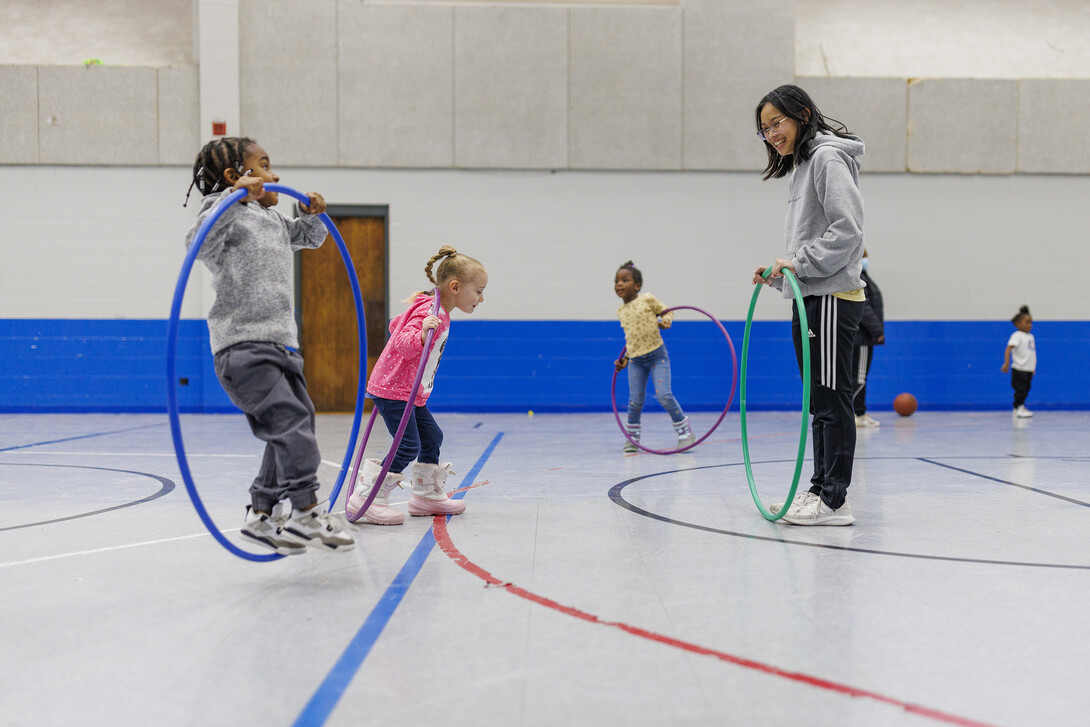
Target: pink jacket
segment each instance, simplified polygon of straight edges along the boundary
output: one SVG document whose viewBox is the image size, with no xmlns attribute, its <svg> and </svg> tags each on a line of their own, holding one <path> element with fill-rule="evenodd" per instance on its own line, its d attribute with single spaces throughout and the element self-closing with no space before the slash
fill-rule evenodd
<svg viewBox="0 0 1090 727">
<path fill-rule="evenodd" d="M 409 402 L 410 392 L 423 352 L 421 336 L 423 319 L 431 314 L 434 296 L 419 294 L 405 312 L 391 321 L 389 327 L 391 336 L 373 369 L 367 387 L 367 392 L 373 396 Z M 414 406 L 425 406 L 434 384 L 434 375 L 446 343 L 450 322 L 449 314 L 440 306 L 437 315 L 441 322 L 433 335 L 431 350 Z"/>
</svg>

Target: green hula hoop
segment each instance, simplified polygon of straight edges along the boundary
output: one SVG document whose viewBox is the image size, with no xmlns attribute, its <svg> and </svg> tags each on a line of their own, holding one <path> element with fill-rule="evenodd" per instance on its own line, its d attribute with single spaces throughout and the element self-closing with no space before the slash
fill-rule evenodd
<svg viewBox="0 0 1090 727">
<path fill-rule="evenodd" d="M 746 405 L 747 401 L 747 385 L 748 351 L 752 320 L 759 294 L 764 285 L 755 285 L 748 313 L 744 331 L 741 360 L 740 391 L 740 426 L 745 469 L 750 492 L 757 507 L 766 520 L 773 522 L 781 518 L 787 511 L 795 496 L 805 455 L 809 420 L 810 398 L 810 352 L 808 343 L 801 345 L 803 364 L 802 378 L 803 384 L 800 436 L 796 466 L 788 494 L 780 511 L 774 515 L 763 504 L 758 493 L 753 475 L 748 442 Z M 782 271 L 785 278 L 789 283 L 794 293 L 799 315 L 802 335 L 808 330 L 808 323 L 803 299 L 796 278 L 786 266 Z M 771 267 L 762 274 L 766 279 L 773 271 Z"/>
</svg>

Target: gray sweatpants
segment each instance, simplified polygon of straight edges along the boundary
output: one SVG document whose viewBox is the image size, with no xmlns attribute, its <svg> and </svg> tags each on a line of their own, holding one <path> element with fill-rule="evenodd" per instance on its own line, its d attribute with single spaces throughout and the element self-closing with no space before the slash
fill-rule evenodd
<svg viewBox="0 0 1090 727">
<path fill-rule="evenodd" d="M 250 489 L 253 509 L 267 512 L 282 499 L 290 498 L 294 510 L 304 509 L 316 504 L 318 484 L 316 473 L 320 462 L 320 455 L 315 435 L 315 409 L 306 389 L 302 355 L 276 344 L 257 342 L 241 342 L 214 355 L 215 373 L 233 403 L 245 413 L 254 435 L 266 443 L 263 459 L 258 473 Z"/>
</svg>

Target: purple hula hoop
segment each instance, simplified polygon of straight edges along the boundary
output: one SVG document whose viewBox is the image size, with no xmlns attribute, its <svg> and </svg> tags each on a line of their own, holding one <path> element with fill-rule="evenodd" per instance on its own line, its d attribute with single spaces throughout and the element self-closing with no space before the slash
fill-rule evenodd
<svg viewBox="0 0 1090 727">
<path fill-rule="evenodd" d="M 731 390 L 726 405 L 717 420 L 707 432 L 691 444 L 684 447 L 671 449 L 659 450 L 648 448 L 632 438 L 624 427 L 618 412 L 616 394 L 616 380 L 619 372 L 615 366 L 611 386 L 611 398 L 615 420 L 627 440 L 639 449 L 653 454 L 668 455 L 686 451 L 695 447 L 700 444 L 714 432 L 724 419 L 732 403 L 738 380 L 738 366 L 737 357 L 731 337 L 719 320 L 706 311 L 698 307 L 681 305 L 663 310 L 660 315 L 683 309 L 694 310 L 708 317 L 719 329 L 723 334 L 730 349 L 733 371 Z M 618 360 L 625 355 L 628 347 L 623 347 L 619 356 Z"/>
<path fill-rule="evenodd" d="M 373 409 L 353 463 L 345 503 L 346 518 L 351 522 L 357 522 L 371 505 L 389 471 L 395 453 L 401 442 L 409 418 L 413 412 L 416 398 L 430 353 L 435 332 L 434 328 L 427 331 L 420 360 L 412 388 L 412 393 L 395 434 L 389 452 L 385 458 L 376 481 L 363 505 L 354 514 L 350 509 L 349 502 L 354 491 L 359 468 L 369 436 L 377 414 L 377 407 Z M 440 302 L 440 291 L 437 286 L 433 292 L 434 300 L 430 315 L 437 315 Z"/>
</svg>

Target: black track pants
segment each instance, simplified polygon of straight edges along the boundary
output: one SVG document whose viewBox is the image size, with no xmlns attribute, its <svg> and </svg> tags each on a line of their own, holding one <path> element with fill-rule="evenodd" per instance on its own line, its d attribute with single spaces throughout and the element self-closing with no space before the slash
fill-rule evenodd
<svg viewBox="0 0 1090 727">
<path fill-rule="evenodd" d="M 874 346 L 858 345 L 854 349 L 853 370 L 854 390 L 853 409 L 856 416 L 862 416 L 867 412 L 866 396 L 866 384 L 873 359 Z"/>
<path fill-rule="evenodd" d="M 853 403 L 854 381 L 852 374 L 854 342 L 865 303 L 843 300 L 832 295 L 808 296 L 803 299 L 809 330 L 802 332 L 797 304 L 793 304 L 792 332 L 800 373 L 803 369 L 802 348 L 802 334 L 808 337 L 810 356 L 811 405 L 814 469 L 810 491 L 821 496 L 826 505 L 836 510 L 844 503 L 852 475 L 856 437 Z"/>
</svg>

